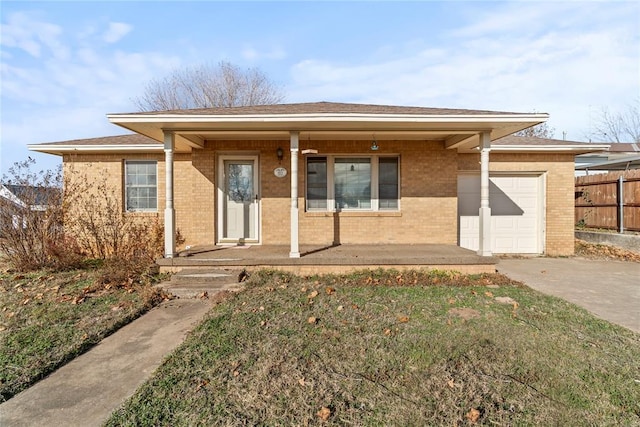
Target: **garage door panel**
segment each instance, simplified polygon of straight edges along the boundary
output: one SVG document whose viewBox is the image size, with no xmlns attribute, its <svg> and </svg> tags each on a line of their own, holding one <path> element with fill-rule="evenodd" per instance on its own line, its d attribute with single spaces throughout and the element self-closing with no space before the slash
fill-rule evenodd
<svg viewBox="0 0 640 427">
<path fill-rule="evenodd" d="M 541 222 L 542 208 L 540 189 L 541 176 L 495 176 L 490 178 L 490 204 L 492 217 L 491 222 L 491 248 L 494 253 L 540 253 L 542 247 L 540 226 Z M 458 206 L 460 218 L 459 245 L 468 249 L 477 250 L 479 246 L 479 224 L 478 213 L 480 205 L 480 177 L 476 175 L 463 175 L 458 178 Z"/>
<path fill-rule="evenodd" d="M 503 217 L 496 217 L 492 218 L 493 231 L 494 230 L 498 232 L 502 230 L 508 231 L 514 229 L 517 223 L 516 219 L 512 217 L 505 216 Z"/>
</svg>

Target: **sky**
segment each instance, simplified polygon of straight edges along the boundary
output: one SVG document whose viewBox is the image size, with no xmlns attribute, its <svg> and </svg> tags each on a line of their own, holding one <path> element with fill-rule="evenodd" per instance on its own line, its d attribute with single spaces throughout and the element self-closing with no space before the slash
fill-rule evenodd
<svg viewBox="0 0 640 427">
<path fill-rule="evenodd" d="M 105 114 L 137 111 L 133 99 L 141 95 L 149 80 L 161 78 L 176 69 L 225 61 L 245 69 L 257 67 L 282 87 L 287 102 L 344 102 L 522 112 L 549 112 L 549 124 L 558 139 L 588 142 L 593 124 L 604 108 L 616 113 L 627 110 L 640 96 L 640 1 L 491 2 L 476 1 L 350 2 L 327 1 L 323 2 L 109 1 L 0 1 L 0 177 L 13 163 L 33 156 L 39 169 L 56 167 L 60 157 L 28 151 L 26 145 L 122 134 L 128 132 L 108 122 Z"/>
</svg>

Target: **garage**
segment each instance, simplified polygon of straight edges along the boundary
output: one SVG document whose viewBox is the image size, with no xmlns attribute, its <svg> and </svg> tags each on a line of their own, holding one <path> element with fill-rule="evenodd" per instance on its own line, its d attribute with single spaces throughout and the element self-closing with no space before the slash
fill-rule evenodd
<svg viewBox="0 0 640 427">
<path fill-rule="evenodd" d="M 490 175 L 491 238 L 491 249 L 494 254 L 539 254 L 544 252 L 544 196 L 543 175 L 496 175 Z M 480 176 L 476 174 L 464 174 L 458 176 L 458 226 L 459 246 L 473 250 L 478 250 L 479 242 Z"/>
</svg>

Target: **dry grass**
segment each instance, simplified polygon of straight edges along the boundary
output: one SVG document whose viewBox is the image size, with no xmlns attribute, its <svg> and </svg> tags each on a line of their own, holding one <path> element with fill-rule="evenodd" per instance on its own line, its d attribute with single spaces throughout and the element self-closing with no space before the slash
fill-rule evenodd
<svg viewBox="0 0 640 427">
<path fill-rule="evenodd" d="M 21 274 L 0 271 L 0 401 L 6 400 L 97 343 L 108 334 L 139 316 L 162 300 L 162 296 L 148 284 L 143 284 L 131 278 L 124 282 L 104 282 L 101 270 L 87 269 L 53 273 L 43 271 Z"/>
<path fill-rule="evenodd" d="M 640 336 L 595 318 L 580 308 L 556 298 L 544 296 L 500 275 L 464 276 L 447 273 L 402 273 L 377 271 L 344 276 L 301 278 L 274 272 L 263 272 L 252 276 L 247 290 L 220 302 L 207 319 L 120 411 L 116 412 L 107 425 L 471 425 L 640 425 Z"/>
</svg>

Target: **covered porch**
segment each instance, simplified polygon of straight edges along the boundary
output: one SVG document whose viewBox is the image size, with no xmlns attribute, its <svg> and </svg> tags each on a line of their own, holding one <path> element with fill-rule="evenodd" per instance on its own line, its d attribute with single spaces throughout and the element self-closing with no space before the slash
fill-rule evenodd
<svg viewBox="0 0 640 427">
<path fill-rule="evenodd" d="M 193 270 L 226 269 L 238 270 L 276 269 L 303 275 L 343 273 L 366 269 L 391 268 L 399 270 L 416 269 L 427 269 L 456 271 L 466 274 L 495 273 L 498 259 L 492 256 L 480 256 L 476 252 L 454 245 L 422 244 L 356 245 L 300 245 L 300 258 L 290 258 L 290 247 L 286 245 L 239 245 L 194 247 L 178 253 L 176 257 L 158 259 L 161 272 L 175 272 L 185 269 Z"/>
<path fill-rule="evenodd" d="M 155 149 L 164 152 L 164 199 L 165 265 L 174 266 L 173 258 L 181 258 L 177 252 L 176 233 L 180 226 L 189 228 L 188 245 L 245 243 L 256 245 L 244 250 L 253 253 L 260 246 L 272 248 L 267 259 L 277 259 L 281 266 L 292 266 L 318 264 L 342 266 L 349 259 L 361 258 L 342 253 L 349 244 L 382 245 L 383 252 L 358 266 L 381 265 L 380 260 L 395 252 L 395 244 L 411 245 L 408 255 L 420 244 L 457 246 L 457 177 L 462 156 L 472 155 L 473 170 L 479 165 L 478 252 L 469 263 L 444 262 L 440 257 L 419 260 L 412 257 L 395 256 L 383 265 L 429 266 L 481 264 L 476 256 L 491 258 L 491 208 L 489 204 L 489 156 L 492 141 L 546 120 L 547 115 L 483 111 L 329 103 L 312 103 L 108 115 L 111 122 L 160 142 Z M 323 248 L 331 240 L 344 246 Z M 356 253 L 380 253 L 372 247 Z M 284 253 L 280 247 L 284 242 L 289 248 Z M 185 159 L 192 163 L 184 167 Z"/>
</svg>

